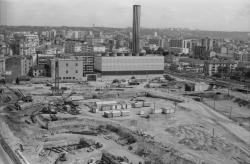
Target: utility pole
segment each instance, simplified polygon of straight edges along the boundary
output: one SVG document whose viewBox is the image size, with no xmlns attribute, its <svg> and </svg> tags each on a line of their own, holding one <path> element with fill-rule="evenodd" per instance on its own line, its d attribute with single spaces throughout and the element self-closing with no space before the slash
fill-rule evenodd
<svg viewBox="0 0 250 164">
<path fill-rule="evenodd" d="M 247 99 L 249 99 L 248 91 L 249 89 L 249 85 L 247 85 Z"/>
<path fill-rule="evenodd" d="M 214 97 L 214 109 L 216 109 L 215 106 L 215 94 Z"/>
<path fill-rule="evenodd" d="M 155 101 L 154 103 L 154 112 L 155 110 Z"/>
<path fill-rule="evenodd" d="M 231 120 L 232 110 L 232 106 L 229 108 L 231 109 L 230 112 L 230 118 Z"/>
<path fill-rule="evenodd" d="M 212 135 L 214 139 L 214 134 L 215 132 L 213 127 L 212 134 Z"/>
</svg>

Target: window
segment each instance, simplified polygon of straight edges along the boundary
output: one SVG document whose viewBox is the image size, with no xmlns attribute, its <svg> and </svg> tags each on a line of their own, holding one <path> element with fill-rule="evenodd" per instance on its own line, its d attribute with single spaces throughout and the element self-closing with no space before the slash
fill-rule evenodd
<svg viewBox="0 0 250 164">
<path fill-rule="evenodd" d="M 72 78 L 75 79 L 75 77 Z"/>
<path fill-rule="evenodd" d="M 71 79 L 71 77 L 68 78 Z"/>
<path fill-rule="evenodd" d="M 78 70 L 76 70 L 75 73 L 78 73 Z"/>
<path fill-rule="evenodd" d="M 68 63 L 66 63 L 67 68 L 68 67 Z"/>
<path fill-rule="evenodd" d="M 78 66 L 78 63 L 75 63 L 75 66 Z"/>
<path fill-rule="evenodd" d="M 65 77 L 62 78 L 65 79 Z"/>
<path fill-rule="evenodd" d="M 66 70 L 66 74 L 68 74 L 68 70 Z"/>
</svg>

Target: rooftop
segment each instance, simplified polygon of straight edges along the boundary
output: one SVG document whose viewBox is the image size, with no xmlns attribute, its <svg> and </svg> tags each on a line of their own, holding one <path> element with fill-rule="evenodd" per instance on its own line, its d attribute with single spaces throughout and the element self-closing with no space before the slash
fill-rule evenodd
<svg viewBox="0 0 250 164">
<path fill-rule="evenodd" d="M 204 60 L 202 60 L 191 58 L 181 58 L 180 57 L 179 62 L 184 62 L 196 64 L 204 64 Z"/>
</svg>

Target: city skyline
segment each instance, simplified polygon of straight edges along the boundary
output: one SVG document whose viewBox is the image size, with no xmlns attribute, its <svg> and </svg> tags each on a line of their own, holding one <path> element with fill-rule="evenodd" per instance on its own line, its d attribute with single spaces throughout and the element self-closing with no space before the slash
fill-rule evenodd
<svg viewBox="0 0 250 164">
<path fill-rule="evenodd" d="M 2 11 L 1 15 L 1 25 L 21 25 L 44 26 L 85 26 L 89 27 L 93 25 L 105 27 L 118 27 L 116 28 L 132 27 L 132 10 L 131 6 L 135 4 L 141 5 L 143 8 L 141 15 L 141 27 L 148 28 L 185 28 L 205 30 L 216 31 L 250 31 L 250 1 L 246 0 L 218 0 L 205 1 L 192 0 L 188 1 L 179 0 L 175 1 L 163 0 L 152 1 L 148 0 L 143 1 L 139 0 L 134 1 L 132 0 L 122 1 L 106 0 L 108 1 L 94 0 L 83 0 L 85 1 L 76 0 L 72 2 L 68 0 L 55 0 L 51 1 L 45 0 L 41 1 L 41 0 L 34 1 L 28 0 L 1 0 Z"/>
</svg>

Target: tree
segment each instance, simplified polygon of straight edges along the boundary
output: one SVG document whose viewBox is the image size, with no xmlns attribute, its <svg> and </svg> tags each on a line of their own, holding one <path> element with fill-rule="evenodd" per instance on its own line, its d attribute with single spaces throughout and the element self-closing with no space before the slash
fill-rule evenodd
<svg viewBox="0 0 250 164">
<path fill-rule="evenodd" d="M 35 68 L 31 67 L 28 73 L 28 76 L 33 77 L 35 77 L 33 75 L 33 71 L 34 69 Z"/>
<path fill-rule="evenodd" d="M 114 79 L 112 83 L 119 83 L 120 81 L 118 79 Z"/>
<path fill-rule="evenodd" d="M 16 78 L 16 84 L 19 84 L 20 82 L 19 78 Z"/>
<path fill-rule="evenodd" d="M 132 76 L 131 79 L 135 79 L 135 76 Z"/>
</svg>

